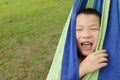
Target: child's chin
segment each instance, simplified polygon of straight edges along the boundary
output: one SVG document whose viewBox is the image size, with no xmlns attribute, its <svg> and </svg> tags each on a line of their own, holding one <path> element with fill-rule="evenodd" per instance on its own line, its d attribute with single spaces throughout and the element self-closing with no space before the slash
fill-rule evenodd
<svg viewBox="0 0 120 80">
<path fill-rule="evenodd" d="M 82 54 L 85 56 L 87 56 L 93 52 L 91 51 L 82 51 Z"/>
</svg>

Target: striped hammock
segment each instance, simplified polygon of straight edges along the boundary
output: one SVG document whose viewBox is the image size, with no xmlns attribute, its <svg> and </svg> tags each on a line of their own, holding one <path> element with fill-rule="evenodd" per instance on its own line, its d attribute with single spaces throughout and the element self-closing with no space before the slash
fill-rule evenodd
<svg viewBox="0 0 120 80">
<path fill-rule="evenodd" d="M 79 75 L 78 60 L 77 56 L 76 39 L 76 30 L 75 32 L 76 24 L 76 15 L 79 10 L 86 8 L 93 8 L 100 12 L 102 16 L 101 23 L 100 31 L 100 35 L 98 43 L 96 50 L 105 49 L 107 50 L 108 56 L 108 66 L 106 67 L 91 73 L 89 73 L 85 76 L 83 80 L 120 80 L 120 0 L 74 0 L 74 4 L 68 18 L 61 36 L 52 64 L 46 80 L 79 80 Z"/>
</svg>

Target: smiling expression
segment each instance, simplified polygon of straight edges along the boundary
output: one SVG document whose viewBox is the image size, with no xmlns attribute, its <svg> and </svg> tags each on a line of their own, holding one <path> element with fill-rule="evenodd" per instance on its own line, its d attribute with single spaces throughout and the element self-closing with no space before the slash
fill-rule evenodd
<svg viewBox="0 0 120 80">
<path fill-rule="evenodd" d="M 100 20 L 98 16 L 93 14 L 85 14 L 81 13 L 83 14 L 79 14 L 76 19 L 76 34 L 77 46 L 78 48 L 84 56 L 88 56 L 90 54 L 95 51 L 97 44 L 99 36 L 100 26 Z"/>
</svg>

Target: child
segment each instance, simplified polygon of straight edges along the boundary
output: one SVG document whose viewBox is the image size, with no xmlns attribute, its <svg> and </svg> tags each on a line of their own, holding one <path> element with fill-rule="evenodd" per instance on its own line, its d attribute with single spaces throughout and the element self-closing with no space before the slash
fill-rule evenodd
<svg viewBox="0 0 120 80">
<path fill-rule="evenodd" d="M 92 72 L 101 68 L 107 66 L 107 57 L 108 55 L 106 54 L 106 50 L 101 50 L 95 51 L 97 44 L 99 36 L 100 28 L 100 22 L 101 18 L 99 13 L 96 10 L 89 8 L 82 10 L 79 12 L 78 12 L 76 20 L 76 38 L 78 51 L 79 61 L 79 75 L 81 80 L 87 73 Z"/>
</svg>

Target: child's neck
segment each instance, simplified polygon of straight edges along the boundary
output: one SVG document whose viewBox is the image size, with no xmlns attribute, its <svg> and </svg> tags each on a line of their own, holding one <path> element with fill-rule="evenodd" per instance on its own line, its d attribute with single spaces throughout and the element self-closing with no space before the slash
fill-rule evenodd
<svg viewBox="0 0 120 80">
<path fill-rule="evenodd" d="M 86 57 L 79 57 L 78 60 L 79 65 L 85 58 Z"/>
</svg>

